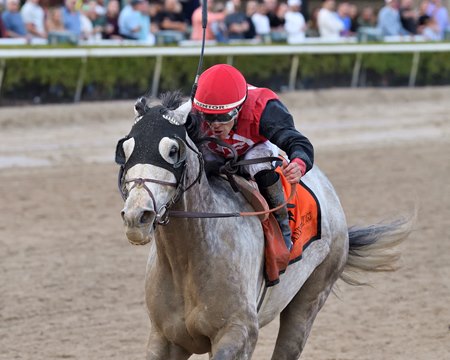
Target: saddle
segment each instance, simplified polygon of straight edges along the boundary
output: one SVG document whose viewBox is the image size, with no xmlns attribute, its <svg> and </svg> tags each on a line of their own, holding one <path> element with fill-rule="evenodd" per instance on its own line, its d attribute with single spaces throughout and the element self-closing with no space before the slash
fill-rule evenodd
<svg viewBox="0 0 450 360">
<path fill-rule="evenodd" d="M 308 246 L 314 241 L 321 238 L 321 216 L 320 205 L 314 193 L 300 180 L 298 187 L 296 186 L 294 195 L 288 205 L 289 221 L 291 229 L 293 246 L 290 253 L 287 249 L 278 223 L 272 213 L 265 213 L 258 216 L 262 224 L 265 240 L 265 262 L 264 273 L 266 282 L 266 286 L 273 286 L 280 282 L 279 275 L 285 272 L 288 265 L 301 260 L 303 251 Z M 266 201 L 259 191 L 256 183 L 239 176 L 234 176 L 235 185 L 244 197 L 257 212 L 262 211 L 268 211 L 269 207 Z M 281 170 L 278 167 L 276 170 L 280 175 L 286 199 L 288 199 L 291 191 L 291 186 L 285 178 Z"/>
</svg>

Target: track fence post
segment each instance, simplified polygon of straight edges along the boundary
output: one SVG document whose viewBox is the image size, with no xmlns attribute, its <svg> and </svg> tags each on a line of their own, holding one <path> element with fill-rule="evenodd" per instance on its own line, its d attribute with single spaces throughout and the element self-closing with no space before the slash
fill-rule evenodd
<svg viewBox="0 0 450 360">
<path fill-rule="evenodd" d="M 74 103 L 77 103 L 81 101 L 82 92 L 83 88 L 87 65 L 87 56 L 85 56 L 81 58 L 81 66 L 77 83 L 76 90 L 74 98 Z"/>
<path fill-rule="evenodd" d="M 289 91 L 294 91 L 296 87 L 297 76 L 298 72 L 299 62 L 299 56 L 297 55 L 295 55 L 292 57 L 291 66 L 289 78 L 289 82 L 288 87 Z"/>
<path fill-rule="evenodd" d="M 420 52 L 414 52 L 409 80 L 409 87 L 414 87 L 415 85 L 418 71 L 420 59 Z"/>
<path fill-rule="evenodd" d="M 6 67 L 6 59 L 1 59 L 0 64 L 0 98 L 1 96 L 1 91 L 3 83 L 4 76 Z"/>
<path fill-rule="evenodd" d="M 152 84 L 151 97 L 156 98 L 158 94 L 159 88 L 160 80 L 162 69 L 162 63 L 163 57 L 159 54 L 156 58 L 155 66 Z"/>
<path fill-rule="evenodd" d="M 357 53 L 352 75 L 351 86 L 353 88 L 358 86 L 359 82 L 360 71 L 362 62 L 362 53 Z"/>
</svg>

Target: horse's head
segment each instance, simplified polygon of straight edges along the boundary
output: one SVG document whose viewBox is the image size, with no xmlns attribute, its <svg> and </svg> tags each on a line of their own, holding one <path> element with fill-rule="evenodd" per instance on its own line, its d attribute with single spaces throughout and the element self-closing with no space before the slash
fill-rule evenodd
<svg viewBox="0 0 450 360">
<path fill-rule="evenodd" d="M 191 101 L 181 104 L 181 97 L 177 92 L 163 96 L 161 105 L 149 107 L 145 98 L 141 98 L 135 103 L 136 120 L 129 134 L 118 142 L 116 149 L 116 161 L 121 167 L 119 178 L 119 187 L 126 204 L 121 212 L 126 230 L 126 235 L 132 244 L 146 244 L 152 239 L 154 228 L 157 223 L 164 223 L 167 219 L 167 209 L 177 202 L 185 189 L 184 185 L 186 174 L 186 159 L 187 147 L 191 147 L 187 142 L 185 124 L 191 108 Z"/>
</svg>

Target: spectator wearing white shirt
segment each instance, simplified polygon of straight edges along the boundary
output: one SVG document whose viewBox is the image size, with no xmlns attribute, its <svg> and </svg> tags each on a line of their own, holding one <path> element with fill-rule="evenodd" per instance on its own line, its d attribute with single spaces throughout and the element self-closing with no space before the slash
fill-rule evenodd
<svg viewBox="0 0 450 360">
<path fill-rule="evenodd" d="M 27 33 L 33 37 L 40 38 L 47 38 L 47 32 L 45 26 L 45 14 L 43 9 L 39 4 L 40 0 L 27 0 L 23 6 L 21 10 L 21 15 L 26 27 Z"/>
<path fill-rule="evenodd" d="M 335 0 L 324 0 L 321 8 L 318 14 L 318 25 L 319 31 L 321 38 L 332 40 L 340 38 L 340 32 L 344 30 L 344 24 L 339 18 L 335 11 Z"/>
<path fill-rule="evenodd" d="M 287 34 L 287 42 L 290 44 L 295 44 L 303 42 L 305 38 L 306 24 L 305 19 L 303 15 L 300 11 L 301 4 L 302 4 L 301 0 L 288 0 L 287 4 L 288 6 L 288 10 L 285 15 L 285 21 L 284 28 Z"/>
<path fill-rule="evenodd" d="M 269 18 L 266 14 L 266 5 L 263 3 L 257 3 L 249 0 L 247 6 L 252 6 L 248 4 L 251 3 L 256 3 L 256 12 L 250 17 L 253 23 L 255 28 L 255 32 L 258 37 L 265 38 L 269 36 L 271 31 Z"/>
</svg>

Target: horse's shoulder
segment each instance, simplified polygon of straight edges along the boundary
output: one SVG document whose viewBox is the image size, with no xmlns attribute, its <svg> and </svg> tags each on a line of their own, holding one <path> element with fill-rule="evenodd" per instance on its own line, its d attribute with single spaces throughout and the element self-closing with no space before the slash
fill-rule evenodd
<svg viewBox="0 0 450 360">
<path fill-rule="evenodd" d="M 244 203 L 246 202 L 241 193 L 234 190 L 230 183 L 225 177 L 221 176 L 211 176 L 208 180 L 211 188 L 216 196 L 220 198 L 225 198 L 229 201 L 233 201 L 237 203 Z"/>
</svg>

